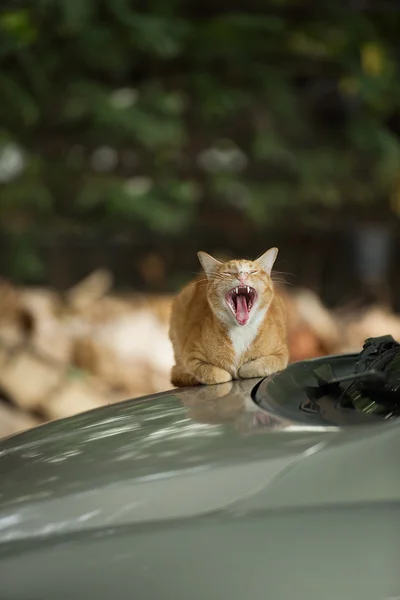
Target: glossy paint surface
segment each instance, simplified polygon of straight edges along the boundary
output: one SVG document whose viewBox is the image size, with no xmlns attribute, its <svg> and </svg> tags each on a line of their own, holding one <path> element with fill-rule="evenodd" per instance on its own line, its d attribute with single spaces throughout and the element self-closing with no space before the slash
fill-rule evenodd
<svg viewBox="0 0 400 600">
<path fill-rule="evenodd" d="M 224 598 L 235 600 L 249 594 L 254 598 L 321 598 L 388 599 L 400 594 L 395 558 L 400 530 L 400 480 L 398 466 L 400 431 L 397 423 L 354 427 L 310 426 L 258 409 L 249 395 L 256 381 L 243 381 L 230 384 L 171 391 L 148 398 L 121 403 L 38 428 L 0 442 L 0 598 L 31 599 L 78 598 L 93 594 L 98 598 L 166 598 L 183 599 Z"/>
</svg>

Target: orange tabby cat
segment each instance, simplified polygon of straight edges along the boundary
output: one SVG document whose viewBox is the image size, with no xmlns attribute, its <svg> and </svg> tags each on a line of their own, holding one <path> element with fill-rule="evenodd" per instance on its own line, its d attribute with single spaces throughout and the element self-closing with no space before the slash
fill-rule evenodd
<svg viewBox="0 0 400 600">
<path fill-rule="evenodd" d="M 227 382 L 233 379 L 266 376 L 285 367 L 288 362 L 288 351 L 286 341 L 286 319 L 283 301 L 276 295 L 271 277 L 271 271 L 278 252 L 277 248 L 272 248 L 255 260 L 233 260 L 223 263 L 204 252 L 198 252 L 198 257 L 207 277 L 196 280 L 187 285 L 177 296 L 173 303 L 170 324 L 170 338 L 173 346 L 176 363 L 172 369 L 171 380 L 173 386 L 189 386 L 199 384 L 215 384 Z"/>
</svg>

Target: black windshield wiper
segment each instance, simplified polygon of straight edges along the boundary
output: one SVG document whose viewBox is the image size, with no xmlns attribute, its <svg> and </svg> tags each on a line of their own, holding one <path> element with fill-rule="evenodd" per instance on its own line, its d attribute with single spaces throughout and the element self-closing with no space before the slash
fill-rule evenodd
<svg viewBox="0 0 400 600">
<path fill-rule="evenodd" d="M 357 409 L 366 412 L 388 413 L 400 410 L 400 344 L 390 336 L 366 339 L 353 373 L 337 377 L 329 365 L 323 365 L 312 372 L 318 385 L 305 387 L 307 394 L 315 409 L 317 409 L 318 399 L 328 396 L 343 408 Z"/>
</svg>

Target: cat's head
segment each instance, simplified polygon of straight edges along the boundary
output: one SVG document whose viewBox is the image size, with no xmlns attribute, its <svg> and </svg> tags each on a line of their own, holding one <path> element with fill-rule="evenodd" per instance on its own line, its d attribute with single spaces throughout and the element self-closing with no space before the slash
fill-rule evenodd
<svg viewBox="0 0 400 600">
<path fill-rule="evenodd" d="M 274 289 L 271 274 L 272 268 L 278 253 L 278 248 L 271 248 L 254 261 L 242 259 L 225 262 L 220 262 L 207 253 L 202 251 L 198 252 L 198 257 L 208 279 L 207 288 L 207 295 L 209 303 L 214 312 L 225 322 L 244 326 L 250 321 L 256 312 L 269 306 L 273 297 Z"/>
</svg>

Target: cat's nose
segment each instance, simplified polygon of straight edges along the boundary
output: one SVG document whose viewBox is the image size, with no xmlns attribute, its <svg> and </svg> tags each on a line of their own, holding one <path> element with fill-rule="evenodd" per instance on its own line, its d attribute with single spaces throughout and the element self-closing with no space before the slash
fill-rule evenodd
<svg viewBox="0 0 400 600">
<path fill-rule="evenodd" d="M 238 279 L 241 284 L 245 284 L 244 283 L 248 277 L 248 273 L 242 272 L 241 271 L 238 275 Z"/>
</svg>

